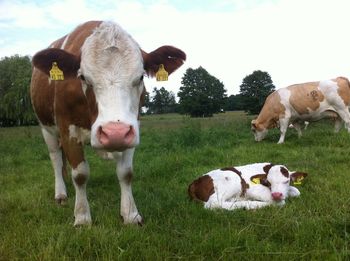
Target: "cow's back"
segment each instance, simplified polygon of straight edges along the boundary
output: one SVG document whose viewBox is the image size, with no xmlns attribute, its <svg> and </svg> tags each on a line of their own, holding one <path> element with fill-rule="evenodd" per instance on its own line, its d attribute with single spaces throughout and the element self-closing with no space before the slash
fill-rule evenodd
<svg viewBox="0 0 350 261">
<path fill-rule="evenodd" d="M 71 110 L 75 110 L 88 113 L 91 109 L 88 108 L 88 103 L 83 92 L 82 92 L 80 80 L 76 79 L 60 81 L 51 81 L 45 74 L 34 67 L 33 69 L 31 85 L 31 97 L 34 110 L 35 111 L 40 122 L 44 125 L 50 126 L 55 125 L 56 121 L 61 117 L 70 116 L 81 123 L 75 124 L 86 128 L 90 128 L 90 119 L 88 120 L 81 119 L 83 114 L 80 115 L 80 119 Z M 81 48 L 87 37 L 91 35 L 94 29 L 101 24 L 101 21 L 90 21 L 79 26 L 69 34 L 53 42 L 50 46 L 50 48 L 58 48 L 80 57 L 81 52 Z M 93 100 L 94 98 L 89 95 L 89 99 Z M 69 106 L 69 105 L 77 104 L 74 106 Z"/>
</svg>

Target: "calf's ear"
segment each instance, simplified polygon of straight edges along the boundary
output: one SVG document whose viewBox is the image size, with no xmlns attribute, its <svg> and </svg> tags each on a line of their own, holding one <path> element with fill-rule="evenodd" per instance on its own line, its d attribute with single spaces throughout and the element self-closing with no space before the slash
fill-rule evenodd
<svg viewBox="0 0 350 261">
<path fill-rule="evenodd" d="M 63 73 L 65 79 L 76 78 L 78 71 L 80 67 L 80 57 L 74 55 L 63 50 L 55 48 L 47 48 L 35 54 L 32 60 L 33 65 L 48 76 L 50 75 L 50 71 L 54 62 L 56 62 L 58 67 Z"/>
<path fill-rule="evenodd" d="M 301 184 L 303 180 L 308 174 L 303 172 L 301 172 L 295 171 L 297 172 L 293 172 L 290 176 L 290 178 L 294 185 L 296 185 Z"/>
<path fill-rule="evenodd" d="M 154 77 L 156 73 L 159 69 L 159 67 L 162 63 L 164 65 L 164 69 L 168 72 L 169 75 L 177 69 L 183 64 L 186 59 L 186 54 L 181 50 L 175 47 L 171 46 L 163 46 L 149 53 L 144 52 L 146 51 L 141 50 L 144 62 L 144 68 L 148 76 Z"/>
</svg>

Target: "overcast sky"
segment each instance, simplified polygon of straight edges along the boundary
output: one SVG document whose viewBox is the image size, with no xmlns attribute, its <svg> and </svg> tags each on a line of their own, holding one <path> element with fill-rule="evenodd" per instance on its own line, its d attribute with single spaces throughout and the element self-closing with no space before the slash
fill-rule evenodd
<svg viewBox="0 0 350 261">
<path fill-rule="evenodd" d="M 0 0 L 0 57 L 15 55 L 32 55 L 45 48 L 53 41 L 69 32 L 82 22 L 90 20 L 111 20 L 118 23 L 129 32 L 145 51 L 151 51 L 163 45 L 174 45 L 187 53 L 187 62 L 165 82 L 157 82 L 153 80 L 145 80 L 149 92 L 155 87 L 165 87 L 176 94 L 181 84 L 181 79 L 187 68 L 203 67 L 211 74 L 224 83 L 228 95 L 239 93 L 239 87 L 244 77 L 256 70 L 268 71 L 276 87 L 280 88 L 291 84 L 332 78 L 340 75 L 350 77 L 350 0 L 168 0 L 45 0 Z"/>
</svg>

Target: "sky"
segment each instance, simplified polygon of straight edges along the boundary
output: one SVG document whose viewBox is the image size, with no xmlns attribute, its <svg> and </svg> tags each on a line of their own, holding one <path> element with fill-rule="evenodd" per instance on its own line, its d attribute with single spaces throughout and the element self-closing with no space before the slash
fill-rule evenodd
<svg viewBox="0 0 350 261">
<path fill-rule="evenodd" d="M 33 56 L 36 52 L 49 46 L 51 42 L 70 32 L 78 25 L 89 20 L 109 20 L 120 24 L 139 44 L 143 50 L 150 52 L 163 45 L 173 45 L 183 50 L 187 55 L 187 59 L 183 66 L 170 76 L 168 82 L 157 82 L 153 79 L 145 79 L 147 90 L 163 87 L 177 94 L 181 85 L 181 79 L 188 68 L 197 69 L 200 65 L 223 83 L 228 95 L 239 93 L 243 78 L 258 69 L 269 73 L 276 88 L 285 87 L 292 84 L 334 78 L 338 76 L 350 77 L 350 0 L 103 0 L 44 0 L 0 0 L 0 57 L 11 56 L 16 54 Z"/>
</svg>

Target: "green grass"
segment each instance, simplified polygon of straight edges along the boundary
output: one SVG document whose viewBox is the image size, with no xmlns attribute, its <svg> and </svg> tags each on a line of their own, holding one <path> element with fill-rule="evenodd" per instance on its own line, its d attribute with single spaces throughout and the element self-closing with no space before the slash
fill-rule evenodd
<svg viewBox="0 0 350 261">
<path fill-rule="evenodd" d="M 92 227 L 73 228 L 74 189 L 71 180 L 67 180 L 69 198 L 67 206 L 57 206 L 54 201 L 54 178 L 47 150 L 38 127 L 0 128 L 0 260 L 26 259 L 31 260 L 250 260 L 350 260 L 350 170 L 350 136 L 344 129 L 338 134 L 333 134 L 333 126 L 327 122 L 320 122 L 310 125 L 299 140 L 295 130 L 288 130 L 285 144 L 278 146 L 279 131 L 271 130 L 264 142 L 256 143 L 250 131 L 250 118 L 242 113 L 224 113 L 208 119 L 192 119 L 178 115 L 145 116 L 141 120 L 141 143 L 135 152 L 133 190 L 137 205 L 145 220 L 144 227 L 123 226 L 119 217 L 119 186 L 116 181 L 114 162 L 102 160 L 87 146 L 86 153 L 91 169 L 91 175 L 88 185 L 88 194 L 93 220 Z M 189 201 L 186 188 L 197 177 L 212 169 L 232 165 L 239 165 L 265 161 L 284 164 L 290 169 L 308 172 L 309 176 L 300 188 L 301 196 L 287 201 L 283 208 L 271 207 L 254 211 L 239 210 L 235 211 L 207 210 L 200 204 Z"/>
</svg>

